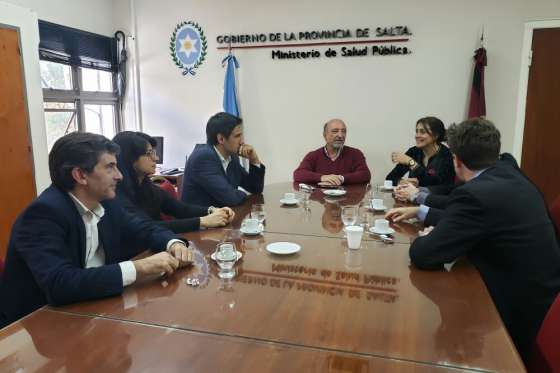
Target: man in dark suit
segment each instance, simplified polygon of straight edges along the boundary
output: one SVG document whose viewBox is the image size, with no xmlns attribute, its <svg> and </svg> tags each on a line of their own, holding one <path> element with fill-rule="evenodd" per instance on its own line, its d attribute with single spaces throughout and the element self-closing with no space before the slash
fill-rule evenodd
<svg viewBox="0 0 560 373">
<path fill-rule="evenodd" d="M 450 127 L 448 132 L 449 146 L 453 154 L 456 174 L 465 183 L 452 191 L 446 210 L 440 210 L 424 206 L 409 208 L 393 209 L 386 214 L 388 218 L 397 221 L 416 216 L 424 221 L 426 225 L 435 225 L 414 241 L 410 248 L 411 263 L 422 269 L 438 269 L 464 255 L 477 267 L 492 297 L 502 319 L 522 357 L 527 359 L 544 316 L 560 290 L 560 256 L 553 224 L 549 217 L 545 203 L 540 192 L 515 166 L 508 162 L 497 162 L 500 149 L 500 134 L 491 122 L 483 119 L 473 119 Z"/>
<path fill-rule="evenodd" d="M 209 120 L 206 128 L 207 144 L 197 144 L 194 150 L 186 162 L 185 171 L 183 182 L 182 201 L 193 204 L 218 207 L 239 205 L 247 198 L 247 192 L 238 189 L 238 186 L 251 193 L 262 193 L 264 183 L 265 167 L 260 161 L 255 149 L 250 145 L 244 143 L 241 119 L 230 114 L 222 112 L 214 115 Z M 247 158 L 250 164 L 248 173 L 240 164 L 239 157 Z"/>
<path fill-rule="evenodd" d="M 432 208 L 445 209 L 449 201 L 449 196 L 454 189 L 464 183 L 462 180 L 456 180 L 455 184 L 444 184 L 427 187 L 417 187 L 410 183 L 398 185 L 395 189 L 395 199 L 402 201 L 406 201 L 415 203 L 419 205 L 425 205 Z M 519 168 L 517 161 L 510 153 L 501 153 L 497 165 L 501 162 L 508 164 L 516 169 L 520 172 L 522 172 Z"/>
<path fill-rule="evenodd" d="M 120 294 L 125 286 L 132 284 L 138 279 L 163 273 L 172 274 L 179 266 L 190 262 L 192 253 L 183 241 L 176 239 L 172 232 L 155 225 L 149 220 L 126 213 L 114 199 L 116 184 L 123 178 L 116 165 L 116 154 L 119 150 L 119 146 L 102 136 L 86 133 L 72 133 L 61 138 L 55 143 L 49 155 L 49 167 L 52 185 L 30 204 L 17 219 L 13 226 L 8 248 L 5 270 L 0 281 L 0 328 L 47 304 L 60 305 Z M 130 259 L 149 248 L 159 253 L 134 261 Z"/>
</svg>

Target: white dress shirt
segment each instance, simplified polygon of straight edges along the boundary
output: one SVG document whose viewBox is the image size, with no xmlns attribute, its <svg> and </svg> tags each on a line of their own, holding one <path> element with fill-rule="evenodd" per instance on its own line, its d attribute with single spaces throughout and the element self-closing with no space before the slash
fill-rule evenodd
<svg viewBox="0 0 560 373">
<path fill-rule="evenodd" d="M 231 160 L 231 156 L 227 158 L 226 160 L 214 145 L 214 149 L 218 155 L 219 158 L 221 162 L 223 168 L 227 175 L 227 168 Z"/>
<path fill-rule="evenodd" d="M 85 268 L 93 268 L 103 266 L 105 263 L 105 254 L 102 245 L 99 241 L 99 235 L 97 225 L 104 215 L 105 211 L 102 205 L 98 204 L 93 210 L 88 209 L 78 198 L 71 193 L 69 194 L 84 222 L 86 237 Z M 119 263 L 122 275 L 123 286 L 127 286 L 135 282 L 136 278 L 136 270 L 132 261 L 125 261 Z"/>
<path fill-rule="evenodd" d="M 92 210 L 88 209 L 78 198 L 71 193 L 69 194 L 84 222 L 86 237 L 85 268 L 93 268 L 105 265 L 105 254 L 102 245 L 99 241 L 98 224 L 105 213 L 103 206 L 99 204 Z M 124 261 L 119 263 L 122 275 L 123 286 L 127 286 L 135 282 L 137 276 L 136 269 L 132 261 Z M 183 242 L 177 239 L 172 239 L 167 244 L 167 249 L 176 242 Z"/>
</svg>

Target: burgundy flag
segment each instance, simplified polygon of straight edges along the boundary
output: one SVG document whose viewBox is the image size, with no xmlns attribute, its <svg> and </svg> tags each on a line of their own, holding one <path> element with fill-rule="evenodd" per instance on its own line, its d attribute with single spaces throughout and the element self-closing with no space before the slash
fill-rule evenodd
<svg viewBox="0 0 560 373">
<path fill-rule="evenodd" d="M 484 80 L 484 71 L 487 64 L 487 57 L 486 50 L 482 47 L 475 51 L 474 59 L 475 63 L 472 86 L 471 89 L 468 118 L 478 117 L 486 115 Z"/>
</svg>

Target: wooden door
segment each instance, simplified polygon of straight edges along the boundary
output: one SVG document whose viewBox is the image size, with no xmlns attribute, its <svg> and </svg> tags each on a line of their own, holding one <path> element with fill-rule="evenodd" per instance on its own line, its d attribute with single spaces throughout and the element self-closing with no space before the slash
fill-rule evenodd
<svg viewBox="0 0 560 373">
<path fill-rule="evenodd" d="M 526 108 L 521 167 L 527 175 L 542 191 L 549 205 L 560 193 L 560 28 L 534 29 L 532 44 L 532 59 L 530 68 L 526 102 Z"/>
<path fill-rule="evenodd" d="M 0 160 L 2 167 L 0 178 L 0 260 L 5 258 L 6 250 L 12 224 L 17 216 L 36 195 L 31 144 L 25 95 L 23 70 L 19 42 L 19 32 L 15 29 L 0 27 Z"/>
</svg>

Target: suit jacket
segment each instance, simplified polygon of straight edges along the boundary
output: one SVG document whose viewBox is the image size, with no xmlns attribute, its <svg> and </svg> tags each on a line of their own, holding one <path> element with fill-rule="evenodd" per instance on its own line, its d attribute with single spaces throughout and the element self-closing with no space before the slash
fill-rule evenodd
<svg viewBox="0 0 560 373">
<path fill-rule="evenodd" d="M 197 144 L 193 152 L 186 162 L 181 200 L 186 203 L 204 206 L 213 206 L 218 207 L 239 205 L 247 198 L 246 193 L 237 189 L 240 186 L 249 192 L 256 194 L 262 193 L 264 186 L 265 167 L 262 163 L 259 167 L 250 164 L 249 173 L 241 166 L 237 155 L 232 155 L 225 173 L 220 159 L 213 146 L 206 144 Z"/>
<path fill-rule="evenodd" d="M 424 202 L 424 205 L 435 208 L 440 209 L 445 209 L 449 201 L 449 195 L 454 189 L 463 183 L 459 181 L 453 184 L 437 185 L 428 187 L 430 193 L 429 193 Z M 522 173 L 515 158 L 511 154 L 507 153 L 502 153 L 497 163 L 498 166 L 503 165 L 507 165 L 511 166 L 519 172 Z"/>
<path fill-rule="evenodd" d="M 165 250 L 169 240 L 176 238 L 172 232 L 155 225 L 149 220 L 138 217 L 125 212 L 116 200 L 102 202 L 105 213 L 98 224 L 99 240 L 105 252 L 105 265 L 95 268 L 85 268 L 86 235 L 83 220 L 68 193 L 51 185 L 21 213 L 13 225 L 7 253 L 5 270 L 0 281 L 0 327 L 16 320 L 46 304 L 60 305 L 119 294 L 123 291 L 122 274 L 118 262 L 129 260 L 147 248 L 157 251 Z"/>
<path fill-rule="evenodd" d="M 435 269 L 464 255 L 477 267 L 512 338 L 522 356 L 526 358 L 543 319 L 552 302 L 560 290 L 560 256 L 553 225 L 540 192 L 517 168 L 505 162 L 498 162 L 495 166 L 488 169 L 477 177 L 456 188 L 451 194 L 447 208 L 443 210 L 431 209 L 426 220 L 430 218 L 437 224 L 431 234 L 416 239 L 410 249 L 410 257 L 413 264 L 422 269 Z"/>
</svg>

